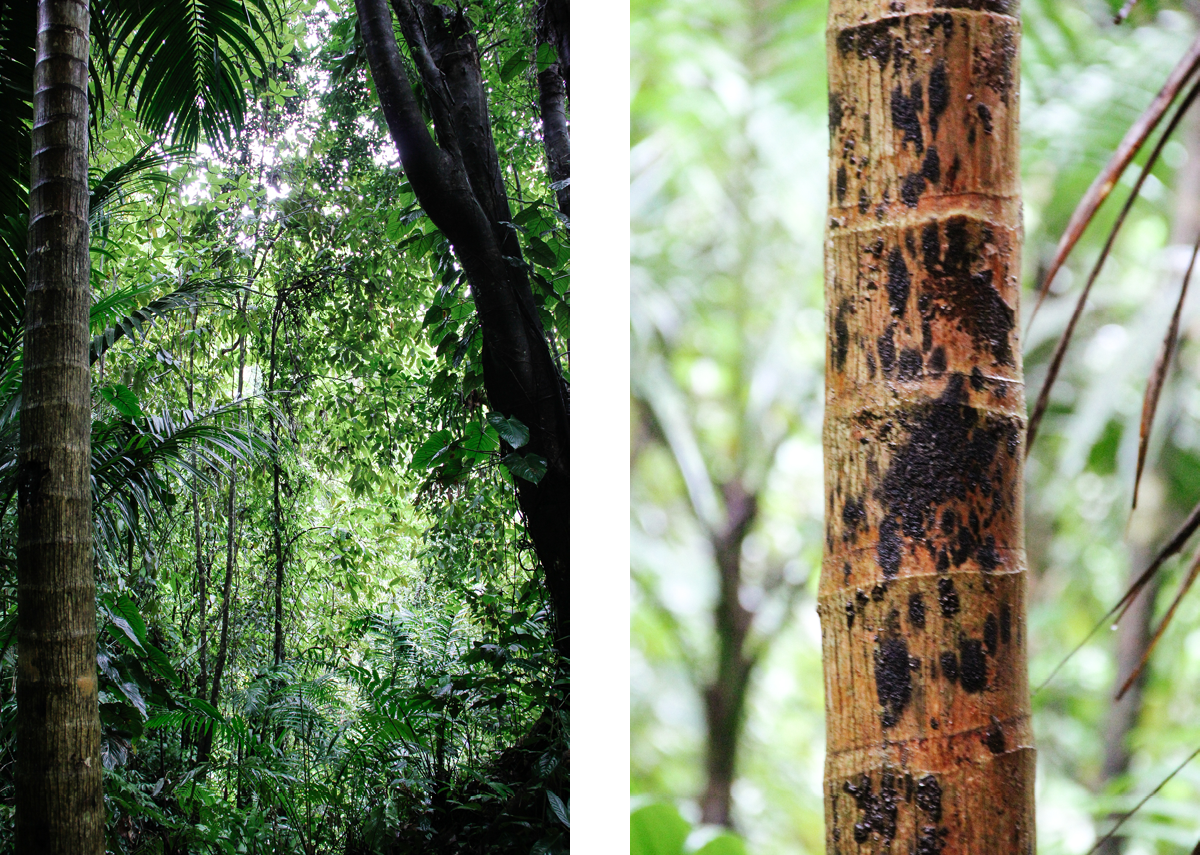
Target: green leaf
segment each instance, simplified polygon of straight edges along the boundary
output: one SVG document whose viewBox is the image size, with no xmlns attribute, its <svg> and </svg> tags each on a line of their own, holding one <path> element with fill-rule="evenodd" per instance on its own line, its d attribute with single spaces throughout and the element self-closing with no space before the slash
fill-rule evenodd
<svg viewBox="0 0 1200 855">
<path fill-rule="evenodd" d="M 630 855 L 681 855 L 690 827 L 673 805 L 663 804 L 654 804 L 639 809 L 630 815 Z"/>
<path fill-rule="evenodd" d="M 418 471 L 427 469 L 436 457 L 450 445 L 453 437 L 449 430 L 439 430 L 430 436 L 414 453 L 410 468 Z"/>
<path fill-rule="evenodd" d="M 552 810 L 555 815 L 564 826 L 570 828 L 569 816 L 569 812 L 567 807 L 558 795 L 551 791 L 547 790 L 547 797 Z"/>
<path fill-rule="evenodd" d="M 516 417 L 507 418 L 495 411 L 487 415 L 488 422 L 508 445 L 515 449 L 522 447 L 529 441 L 530 436 L 528 428 Z"/>
<path fill-rule="evenodd" d="M 113 386 L 104 386 L 99 388 L 100 395 L 121 415 L 130 420 L 144 418 L 145 414 L 141 409 L 138 397 L 127 386 L 120 384 Z"/>
<path fill-rule="evenodd" d="M 527 53 L 523 50 L 518 50 L 509 56 L 502 66 L 500 73 L 501 81 L 505 83 L 509 82 L 521 72 L 526 67 L 527 59 Z"/>
<path fill-rule="evenodd" d="M 551 44 L 543 43 L 538 46 L 537 55 L 537 66 L 539 75 L 556 62 L 558 58 L 557 51 Z"/>
<path fill-rule="evenodd" d="M 545 242 L 536 237 L 530 237 L 528 243 L 528 254 L 531 259 L 546 268 L 554 269 L 558 267 L 558 259 L 555 253 Z"/>
<path fill-rule="evenodd" d="M 502 461 L 511 473 L 516 476 L 535 484 L 539 483 L 546 473 L 548 464 L 545 458 L 539 455 L 533 454 L 522 455 L 514 452 L 504 457 Z"/>
</svg>

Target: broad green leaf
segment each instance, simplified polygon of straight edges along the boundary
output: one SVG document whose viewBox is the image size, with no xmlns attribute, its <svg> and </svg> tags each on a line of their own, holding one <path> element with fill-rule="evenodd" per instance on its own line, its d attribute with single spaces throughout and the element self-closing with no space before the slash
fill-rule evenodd
<svg viewBox="0 0 1200 855">
<path fill-rule="evenodd" d="M 529 441 L 530 436 L 528 428 L 516 417 L 507 418 L 499 413 L 493 412 L 488 414 L 487 421 L 496 431 L 503 440 L 515 449 L 522 447 Z"/>
<path fill-rule="evenodd" d="M 690 827 L 672 804 L 652 804 L 634 811 L 630 817 L 630 855 L 681 855 Z"/>
<path fill-rule="evenodd" d="M 564 826 L 570 827 L 568 806 L 566 806 L 558 795 L 551 791 L 547 790 L 547 797 L 552 810 L 555 815 Z"/>
<path fill-rule="evenodd" d="M 544 457 L 534 454 L 528 454 L 522 455 L 514 452 L 505 456 L 502 461 L 512 474 L 536 485 L 544 476 L 547 470 L 548 464 Z"/>
<path fill-rule="evenodd" d="M 526 67 L 527 61 L 527 53 L 523 50 L 517 50 L 507 58 L 500 70 L 501 81 L 506 83 L 510 81 L 520 73 Z"/>
<path fill-rule="evenodd" d="M 537 54 L 537 66 L 539 74 L 543 72 L 556 62 L 558 58 L 557 52 L 553 45 L 546 43 L 538 45 Z"/>
<path fill-rule="evenodd" d="M 438 430 L 427 439 L 414 452 L 410 468 L 418 471 L 426 469 L 430 466 L 436 456 L 449 446 L 453 438 L 450 430 Z"/>
<path fill-rule="evenodd" d="M 140 419 L 145 417 L 138 398 L 128 387 L 122 384 L 117 384 L 113 386 L 103 386 L 98 389 L 101 396 L 123 416 L 128 419 Z"/>
</svg>

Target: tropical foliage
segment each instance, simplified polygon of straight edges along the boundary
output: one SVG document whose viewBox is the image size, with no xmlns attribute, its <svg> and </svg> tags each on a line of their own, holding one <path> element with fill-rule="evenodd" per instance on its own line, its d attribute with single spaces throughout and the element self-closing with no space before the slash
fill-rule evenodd
<svg viewBox="0 0 1200 855">
<path fill-rule="evenodd" d="M 447 239 L 426 217 L 398 164 L 368 72 L 353 3 L 260 0 L 151 3 L 99 0 L 92 4 L 92 432 L 101 703 L 108 850 L 113 853 L 238 852 L 566 852 L 570 818 L 566 668 L 553 645 L 554 614 L 516 499 L 516 484 L 540 479 L 538 458 L 522 452 L 530 429 L 510 413 L 493 411 L 483 390 L 482 349 L 471 293 Z M 28 2 L 0 2 L 0 231 L 0 852 L 12 852 L 14 721 L 16 481 L 32 25 Z M 504 177 L 540 320 L 569 372 L 569 222 L 558 214 L 539 134 L 534 4 L 471 4 L 463 11 L 487 30 L 479 39 Z"/>
</svg>

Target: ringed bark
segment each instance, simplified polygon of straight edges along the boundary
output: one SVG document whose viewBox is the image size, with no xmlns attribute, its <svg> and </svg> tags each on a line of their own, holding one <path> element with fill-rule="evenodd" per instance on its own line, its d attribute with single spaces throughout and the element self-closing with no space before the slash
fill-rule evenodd
<svg viewBox="0 0 1200 855">
<path fill-rule="evenodd" d="M 828 853 L 904 852 L 934 855 L 1033 853 L 1034 760 L 1026 663 L 1022 453 L 1025 407 L 1017 324 L 1022 233 L 1017 162 L 1019 20 L 1016 0 L 832 0 L 827 30 L 830 113 L 829 216 L 826 235 L 826 541 L 818 608 L 822 619 L 828 742 L 824 788 Z"/>
</svg>

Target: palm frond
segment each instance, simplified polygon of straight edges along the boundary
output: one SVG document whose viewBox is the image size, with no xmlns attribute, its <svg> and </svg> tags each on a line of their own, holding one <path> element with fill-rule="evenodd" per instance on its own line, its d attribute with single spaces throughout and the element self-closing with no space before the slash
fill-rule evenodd
<svg viewBox="0 0 1200 855">
<path fill-rule="evenodd" d="M 230 279 L 212 279 L 197 278 L 186 280 L 177 288 L 138 307 L 139 302 L 162 286 L 159 279 L 114 291 L 93 304 L 90 313 L 91 328 L 104 327 L 93 336 L 90 348 L 90 359 L 93 364 L 112 346 L 126 336 L 135 342 L 145 334 L 145 329 L 154 319 L 177 309 L 196 307 L 205 295 L 230 292 L 242 287 L 241 283 Z"/>
<path fill-rule="evenodd" d="M 173 162 L 187 160 L 190 156 L 189 150 L 178 146 L 170 146 L 154 151 L 156 144 L 152 143 L 144 146 L 127 160 L 104 172 L 93 170 L 90 177 L 89 224 L 94 229 L 125 205 L 134 194 L 150 190 L 155 186 L 173 186 L 179 183 L 165 171 Z"/>
<path fill-rule="evenodd" d="M 169 134 L 175 142 L 194 148 L 202 132 L 213 142 L 226 141 L 243 125 L 247 90 L 254 79 L 266 76 L 280 12 L 275 0 L 160 0 L 151 4 L 137 0 L 95 0 L 93 6 L 108 57 L 122 56 L 120 63 L 111 67 L 110 80 L 119 87 L 126 103 L 135 103 L 137 119 L 156 134 Z"/>
</svg>

